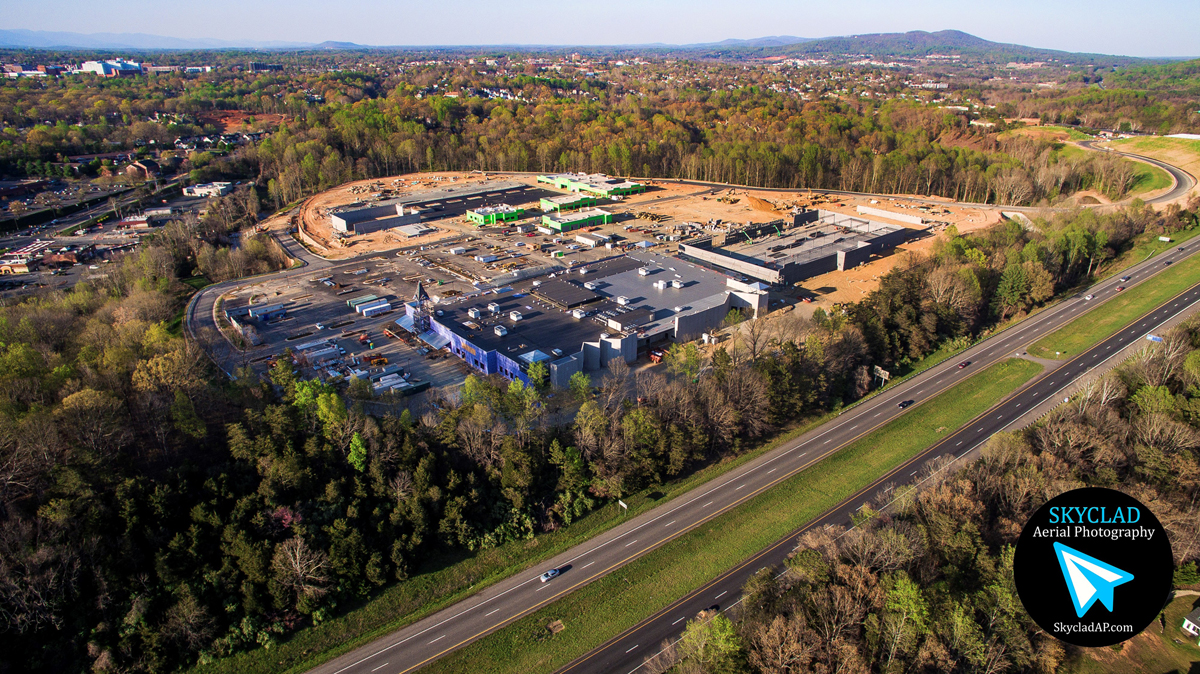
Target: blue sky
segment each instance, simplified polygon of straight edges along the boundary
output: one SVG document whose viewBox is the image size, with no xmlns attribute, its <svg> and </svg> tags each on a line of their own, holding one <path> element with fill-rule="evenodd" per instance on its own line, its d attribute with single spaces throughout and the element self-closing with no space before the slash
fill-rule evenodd
<svg viewBox="0 0 1200 674">
<path fill-rule="evenodd" d="M 776 35 L 812 37 L 863 33 L 958 29 L 992 40 L 1060 50 L 1143 56 L 1200 56 L 1200 7 L 1195 0 L 996 0 L 925 0 L 919 3 L 890 0 L 614 0 L 558 3 L 526 0 L 346 0 L 204 0 L 51 0 L 50 2 L 9 2 L 0 19 L 0 28 L 84 32 L 139 32 L 177 37 L 317 42 L 333 40 L 375 45 L 470 44 L 577 44 L 692 43 Z"/>
</svg>

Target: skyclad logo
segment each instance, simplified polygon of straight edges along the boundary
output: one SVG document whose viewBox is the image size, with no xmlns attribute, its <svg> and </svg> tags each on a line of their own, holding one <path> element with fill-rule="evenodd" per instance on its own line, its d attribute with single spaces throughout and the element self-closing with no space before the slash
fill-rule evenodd
<svg viewBox="0 0 1200 674">
<path fill-rule="evenodd" d="M 1084 488 L 1061 494 L 1043 505 L 1028 521 L 1017 544 L 1014 560 L 1014 574 L 1018 593 L 1028 613 L 1044 630 L 1064 641 L 1081 646 L 1096 647 L 1119 643 L 1140 632 L 1155 619 L 1168 599 L 1171 588 L 1173 561 L 1169 542 L 1163 528 L 1151 512 L 1137 500 L 1118 491 L 1098 488 Z"/>
</svg>

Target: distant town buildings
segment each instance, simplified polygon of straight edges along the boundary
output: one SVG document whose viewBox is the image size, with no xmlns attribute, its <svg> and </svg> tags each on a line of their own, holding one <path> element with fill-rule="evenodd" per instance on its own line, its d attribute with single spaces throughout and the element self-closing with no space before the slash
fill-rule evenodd
<svg viewBox="0 0 1200 674">
<path fill-rule="evenodd" d="M 80 70 L 85 73 L 90 73 L 107 78 L 128 77 L 142 75 L 143 71 L 140 63 L 132 62 L 120 59 L 100 61 L 90 61 L 84 62 Z"/>
<path fill-rule="evenodd" d="M 228 194 L 232 189 L 232 183 L 228 182 L 212 182 L 183 187 L 183 193 L 185 196 L 198 197 L 218 197 Z"/>
</svg>

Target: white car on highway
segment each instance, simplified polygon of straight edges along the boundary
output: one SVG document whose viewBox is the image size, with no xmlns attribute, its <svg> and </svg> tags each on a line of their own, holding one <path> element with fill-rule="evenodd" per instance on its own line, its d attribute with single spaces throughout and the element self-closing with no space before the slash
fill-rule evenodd
<svg viewBox="0 0 1200 674">
<path fill-rule="evenodd" d="M 552 569 L 540 575 L 540 582 L 544 583 L 559 575 L 560 571 L 557 569 Z"/>
</svg>

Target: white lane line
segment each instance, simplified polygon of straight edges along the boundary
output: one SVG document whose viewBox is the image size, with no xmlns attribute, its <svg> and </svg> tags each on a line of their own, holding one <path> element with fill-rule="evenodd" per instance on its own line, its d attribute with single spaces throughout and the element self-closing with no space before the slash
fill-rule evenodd
<svg viewBox="0 0 1200 674">
<path fill-rule="evenodd" d="M 742 489 L 745 485 L 746 484 L 741 484 L 743 485 L 739 485 L 736 489 L 735 487 L 735 491 Z"/>
<path fill-rule="evenodd" d="M 827 444 L 831 441 L 831 437 L 830 439 L 828 439 L 822 444 Z"/>
<path fill-rule="evenodd" d="M 919 471 L 915 470 L 910 473 L 910 476 L 914 476 Z"/>
<path fill-rule="evenodd" d="M 773 468 L 769 471 L 767 471 L 767 475 L 768 474 L 775 472 L 777 469 L 778 468 Z"/>
<path fill-rule="evenodd" d="M 956 442 L 956 446 L 958 446 L 962 444 L 962 443 L 961 439 L 957 444 Z"/>
<path fill-rule="evenodd" d="M 713 502 L 714 501 L 710 501 L 700 506 L 703 508 L 708 506 L 712 504 Z"/>
<path fill-rule="evenodd" d="M 429 642 L 427 643 L 430 644 L 434 643 L 444 638 L 445 636 L 444 634 L 440 636 Z"/>
<path fill-rule="evenodd" d="M 500 608 L 497 608 L 486 614 L 485 613 L 485 617 L 487 617 L 499 612 Z"/>
<path fill-rule="evenodd" d="M 637 542 L 637 539 L 634 539 L 625 545 L 624 547 L 629 547 Z"/>
<path fill-rule="evenodd" d="M 715 599 L 719 599 L 726 594 L 727 594 L 727 591 L 722 591 L 720 594 L 716 595 Z"/>
<path fill-rule="evenodd" d="M 371 670 L 373 672 L 377 671 L 382 668 L 387 666 L 389 663 L 386 662 L 381 665 Z"/>
<path fill-rule="evenodd" d="M 630 653 L 638 647 L 638 645 L 634 644 L 636 645 L 632 647 L 626 651 L 626 654 Z"/>
<path fill-rule="evenodd" d="M 539 592 L 550 586 L 548 585 L 544 584 L 536 590 L 534 591 Z"/>
<path fill-rule="evenodd" d="M 877 412 L 877 413 L 872 416 L 874 417 L 878 417 L 881 413 L 882 412 Z"/>
<path fill-rule="evenodd" d="M 672 520 L 664 525 L 664 527 L 668 527 L 672 525 L 676 522 L 676 520 Z"/>
<path fill-rule="evenodd" d="M 686 619 L 686 615 L 678 619 L 671 624 L 673 626 Z"/>
</svg>

